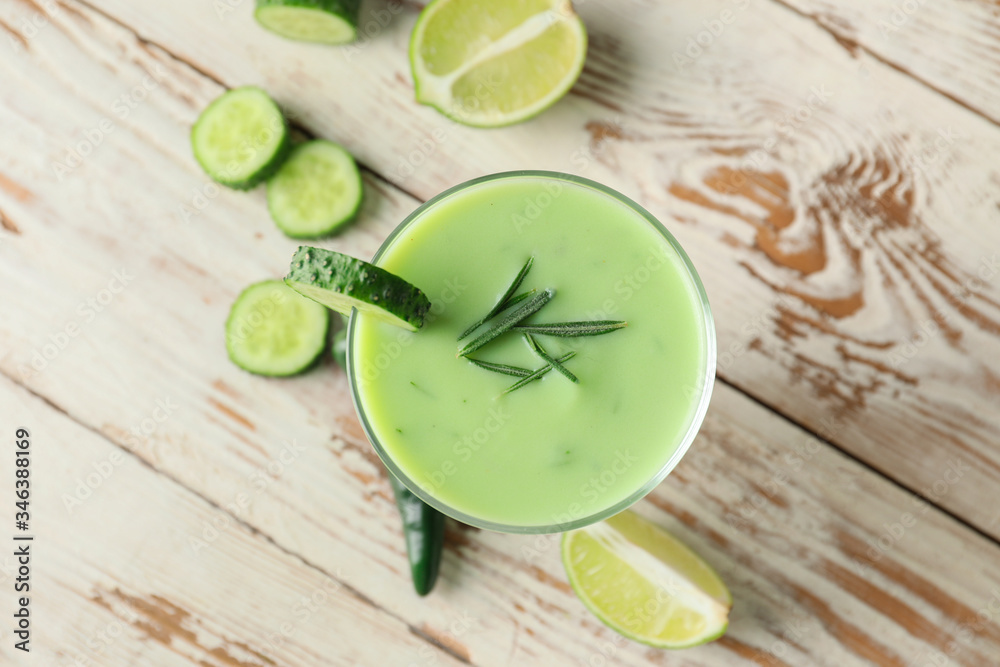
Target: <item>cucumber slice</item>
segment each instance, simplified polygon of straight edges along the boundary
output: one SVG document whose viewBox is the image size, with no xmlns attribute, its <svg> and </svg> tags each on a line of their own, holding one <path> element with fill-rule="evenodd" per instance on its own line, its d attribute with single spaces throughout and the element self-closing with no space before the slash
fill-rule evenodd
<svg viewBox="0 0 1000 667">
<path fill-rule="evenodd" d="M 357 35 L 357 28 L 360 0 L 257 0 L 255 15 L 257 22 L 266 29 L 291 40 L 338 45 L 354 41 Z"/>
<path fill-rule="evenodd" d="M 191 139 L 194 156 L 211 178 L 221 184 L 240 190 L 250 189 L 273 175 L 282 164 L 290 148 L 287 122 L 275 102 L 260 88 L 249 86 L 227 91 L 211 103 L 201 114 L 192 128 Z"/>
<path fill-rule="evenodd" d="M 431 303 L 421 290 L 399 277 L 367 262 L 333 251 L 301 245 L 293 257 L 285 283 L 299 293 L 346 316 L 355 309 L 396 326 L 415 331 L 421 326 Z"/>
<path fill-rule="evenodd" d="M 326 346 L 330 315 L 325 308 L 301 296 L 279 280 L 266 280 L 247 287 L 234 302 L 226 323 L 226 343 L 229 357 L 235 364 L 252 373 L 270 376 L 285 376 L 297 374 L 307 369 L 319 358 Z"/>
<path fill-rule="evenodd" d="M 294 147 L 289 157 L 267 184 L 267 202 L 272 219 L 287 236 L 294 238 L 312 238 L 329 235 L 352 220 L 360 207 L 363 193 L 360 173 L 352 156 L 337 144 L 324 140 L 313 140 Z"/>
</svg>

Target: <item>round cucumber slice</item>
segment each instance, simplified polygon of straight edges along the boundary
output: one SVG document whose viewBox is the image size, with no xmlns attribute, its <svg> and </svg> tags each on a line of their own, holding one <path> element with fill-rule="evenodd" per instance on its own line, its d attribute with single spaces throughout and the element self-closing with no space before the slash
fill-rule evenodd
<svg viewBox="0 0 1000 667">
<path fill-rule="evenodd" d="M 271 376 L 290 376 L 304 371 L 319 358 L 326 346 L 330 315 L 325 308 L 299 295 L 279 280 L 266 280 L 247 287 L 234 302 L 226 323 L 226 344 L 230 359 L 241 368 L 255 374 Z"/>
<path fill-rule="evenodd" d="M 286 157 L 290 146 L 287 122 L 275 102 L 260 88 L 249 86 L 227 91 L 211 103 L 201 114 L 192 128 L 191 139 L 194 156 L 209 176 L 218 183 L 240 190 L 251 189 L 274 174 Z"/>
<path fill-rule="evenodd" d="M 293 257 L 285 283 L 297 292 L 348 317 L 354 308 L 393 325 L 415 332 L 421 325 L 432 304 L 421 290 L 399 277 L 367 262 L 333 251 L 301 245 Z"/>
<path fill-rule="evenodd" d="M 266 29 L 290 40 L 338 45 L 354 41 L 357 35 L 357 25 L 360 0 L 257 0 L 255 15 L 257 22 Z"/>
<path fill-rule="evenodd" d="M 272 219 L 285 234 L 293 238 L 314 238 L 331 234 L 353 219 L 361 205 L 363 189 L 360 173 L 352 156 L 337 144 L 324 140 L 313 140 L 294 147 L 289 157 L 267 184 L 267 200 Z"/>
</svg>

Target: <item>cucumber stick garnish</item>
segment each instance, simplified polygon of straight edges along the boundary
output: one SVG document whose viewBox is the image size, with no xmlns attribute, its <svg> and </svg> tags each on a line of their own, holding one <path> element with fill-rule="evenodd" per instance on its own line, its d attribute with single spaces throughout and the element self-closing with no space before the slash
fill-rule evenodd
<svg viewBox="0 0 1000 667">
<path fill-rule="evenodd" d="M 289 271 L 284 282 L 298 293 L 346 316 L 354 309 L 396 326 L 415 331 L 422 325 L 431 303 L 421 290 L 396 275 L 369 263 L 334 251 L 301 245 L 293 257 Z"/>
<path fill-rule="evenodd" d="M 230 359 L 241 368 L 260 375 L 283 376 L 294 375 L 310 367 L 318 358 L 326 346 L 330 315 L 326 309 L 294 292 L 279 280 L 268 280 L 248 286 L 234 302 L 226 323 L 226 345 Z"/>
<path fill-rule="evenodd" d="M 260 25 L 268 30 L 291 40 L 329 44 L 342 44 L 354 41 L 357 35 L 357 28 L 360 0 L 257 0 L 255 18 Z"/>
<path fill-rule="evenodd" d="M 201 114 L 191 130 L 192 149 L 195 157 L 207 174 L 218 183 L 240 190 L 251 189 L 274 174 L 283 162 L 289 149 L 289 138 L 287 122 L 275 102 L 260 88 L 249 86 L 229 90 L 213 101 Z"/>
<path fill-rule="evenodd" d="M 362 183 L 359 171 L 352 156 L 340 146 L 327 140 L 312 140 L 294 147 L 287 160 L 267 183 L 267 202 L 272 219 L 285 234 L 293 238 L 314 238 L 331 234 L 353 219 L 362 201 Z"/>
</svg>

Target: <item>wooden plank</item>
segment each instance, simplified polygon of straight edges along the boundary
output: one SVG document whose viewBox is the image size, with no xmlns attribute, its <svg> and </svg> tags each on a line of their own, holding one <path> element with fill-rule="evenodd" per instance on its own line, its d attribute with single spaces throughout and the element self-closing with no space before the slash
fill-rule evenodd
<svg viewBox="0 0 1000 667">
<path fill-rule="evenodd" d="M 1000 231 L 995 222 L 1000 129 L 865 53 L 851 54 L 817 23 L 775 3 L 683 2 L 628 11 L 592 2 L 580 6 L 593 34 L 587 69 L 571 96 L 531 123 L 490 132 L 459 127 L 413 102 L 405 49 L 414 9 L 390 12 L 387 25 L 357 48 L 326 49 L 289 43 L 262 32 L 243 6 L 222 14 L 195 0 L 176 0 L 175 11 L 153 14 L 125 0 L 98 0 L 97 7 L 229 85 L 259 82 L 316 132 L 343 142 L 377 171 L 422 199 L 469 177 L 512 168 L 546 168 L 572 171 L 607 183 L 638 199 L 669 226 L 688 250 L 706 282 L 720 334 L 720 376 L 924 495 L 955 456 L 974 467 L 967 483 L 934 500 L 993 536 L 1000 536 L 1000 518 L 989 499 L 1000 478 L 1000 414 L 994 408 L 1000 383 L 1000 281 L 996 281 Z M 727 21 L 718 39 L 710 33 L 716 19 Z"/>
<path fill-rule="evenodd" d="M 328 572 L 342 571 L 354 591 L 476 665 L 582 663 L 727 665 L 912 663 L 949 650 L 961 665 L 1000 660 L 1000 640 L 993 626 L 977 625 L 977 612 L 990 613 L 993 591 L 1000 583 L 998 547 L 723 385 L 719 387 L 702 436 L 676 471 L 638 509 L 691 543 L 724 574 L 738 602 L 726 640 L 676 656 L 622 641 L 585 612 L 565 583 L 555 537 L 508 536 L 451 526 L 440 587 L 426 600 L 411 594 L 397 519 L 383 474 L 352 413 L 345 377 L 327 364 L 300 379 L 271 380 L 245 375 L 226 361 L 221 332 L 229 302 L 248 281 L 281 274 L 294 245 L 270 226 L 260 194 L 219 193 L 188 224 L 178 220 L 175 208 L 205 183 L 186 151 L 186 127 L 220 87 L 92 12 L 82 9 L 31 40 L 32 56 L 17 68 L 0 65 L 21 95 L 4 95 L 0 123 L 15 149 L 0 157 L 0 173 L 21 189 L 5 186 L 0 205 L 16 232 L 7 228 L 0 246 L 0 278 L 8 290 L 0 304 L 1 371 L 258 531 L 277 545 Z M 159 66 L 164 69 L 160 85 L 107 135 L 97 151 L 60 184 L 47 165 L 107 113 L 112 100 Z M 228 567 L 229 540 L 244 532 L 193 500 L 182 508 L 183 531 L 162 552 L 183 557 L 178 572 L 199 568 L 192 556 L 217 558 Z M 367 179 L 368 206 L 359 225 L 323 245 L 369 255 L 383 234 L 417 202 L 374 176 Z M 130 473 L 108 479 L 87 501 L 97 517 L 127 505 L 150 485 Z M 156 576 L 157 587 L 128 588 L 129 598 L 107 601 L 113 610 L 155 602 L 152 592 L 184 609 L 169 583 Z M 218 595 L 230 600 L 238 587 L 254 598 L 259 584 L 240 570 L 223 578 Z M 149 572 L 153 556 L 137 546 L 129 555 L 130 572 Z M 71 494 L 80 470 L 73 469 L 52 486 Z M 348 633 L 347 644 L 370 641 L 364 633 Z M 260 626 L 249 624 L 244 636 L 259 636 Z M 959 467 L 963 485 L 974 473 Z M 330 634 L 326 624 L 305 632 Z M 73 63 L 73 78 L 65 74 L 62 63 Z"/>
<path fill-rule="evenodd" d="M 948 0 L 929 2 L 922 0 L 874 0 L 867 2 L 834 2 L 826 0 L 780 0 L 810 16 L 836 35 L 845 48 L 852 53 L 862 48 L 995 122 L 1000 124 L 1000 99 L 997 94 L 1000 84 L 1000 14 L 995 3 Z"/>
<path fill-rule="evenodd" d="M 409 664 L 416 654 L 442 665 L 458 665 L 462 662 L 418 635 L 406 624 L 352 591 L 353 573 L 338 565 L 324 574 L 274 545 L 266 536 L 256 533 L 97 434 L 85 428 L 5 378 L 0 378 L 1 422 L 7 444 L 12 441 L 15 428 L 26 427 L 30 430 L 31 532 L 35 539 L 29 543 L 31 636 L 28 656 L 15 649 L 9 630 L 0 646 L 3 664 L 92 665 L 201 665 L 205 667 L 304 665 Z M 192 549 L 191 538 L 203 534 L 205 526 L 219 526 L 216 537 L 203 549 Z M 4 503 L 0 515 L 4 526 L 14 526 L 13 503 Z M 9 553 L 4 557 L 3 578 L 12 581 L 17 569 Z M 5 585 L 4 609 L 13 613 L 9 586 Z M 378 641 L 344 641 L 353 637 L 378 637 Z"/>
</svg>

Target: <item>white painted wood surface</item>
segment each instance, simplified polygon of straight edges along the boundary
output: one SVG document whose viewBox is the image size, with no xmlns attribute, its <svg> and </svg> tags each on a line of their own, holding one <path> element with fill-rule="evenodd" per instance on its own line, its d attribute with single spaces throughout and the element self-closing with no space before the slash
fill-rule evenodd
<svg viewBox="0 0 1000 667">
<path fill-rule="evenodd" d="M 416 8 L 380 5 L 392 19 L 356 51 L 284 43 L 253 26 L 248 1 L 218 15 L 212 4 L 178 0 L 165 7 L 108 0 L 47 5 L 16 1 L 0 5 L 0 35 L 15 55 L 0 60 L 0 373 L 0 429 L 28 424 L 36 435 L 39 526 L 37 664 L 160 665 L 479 664 L 490 665 L 619 664 L 933 665 L 939 653 L 958 665 L 1000 664 L 1000 552 L 996 543 L 998 288 L 990 279 L 958 299 L 946 297 L 952 286 L 968 284 L 1000 244 L 996 222 L 998 132 L 986 89 L 970 84 L 948 98 L 916 80 L 931 77 L 931 58 L 908 51 L 846 50 L 819 24 L 779 3 L 616 6 L 580 5 L 594 37 L 586 73 L 570 97 L 532 123 L 495 132 L 457 127 L 412 102 L 404 48 Z M 677 533 L 720 569 L 736 599 L 731 630 L 722 642 L 673 655 L 620 640 L 586 612 L 567 587 L 554 538 L 506 536 L 450 525 L 440 585 L 427 600 L 413 596 L 391 493 L 352 412 L 345 376 L 328 363 L 301 378 L 278 380 L 250 377 L 226 361 L 221 329 L 232 298 L 250 281 L 282 274 L 295 245 L 269 222 L 262 194 L 214 190 L 188 154 L 187 132 L 198 112 L 227 85 L 264 84 L 308 131 L 345 143 L 367 167 L 365 210 L 349 232 L 322 244 L 366 257 L 420 200 L 470 176 L 517 167 L 564 169 L 606 182 L 639 199 L 672 225 L 705 277 L 719 325 L 723 378 L 702 434 L 685 461 L 637 510 Z M 735 18 L 694 62 L 676 68 L 671 55 L 727 8 Z M 280 632 L 301 594 L 334 592 L 279 648 L 260 639 Z M 70 512 L 65 498 L 116 452 L 124 461 Z M 975 40 L 946 51 L 978 81 L 990 81 L 989 58 L 975 62 Z M 786 136 L 774 123 L 807 103 L 812 88 L 832 94 Z M 961 132 L 933 164 L 914 166 L 948 127 Z M 89 142 L 90 154 L 61 178 L 52 165 Z M 30 38 L 10 36 L 39 11 L 47 20 Z M 772 135 L 779 139 L 760 167 L 743 167 Z M 3 661 L 20 664 L 5 629 L 0 636 Z M 935 312 L 943 317 L 922 345 L 917 335 Z M 120 628 L 122 635 L 100 652 L 99 632 Z M 879 60 L 909 62 L 916 79 Z M 854 2 L 844 21 L 869 11 Z M 0 522 L 10 526 L 11 507 L 3 503 Z"/>
<path fill-rule="evenodd" d="M 617 5 L 584 2 L 579 9 L 591 28 L 591 50 L 583 76 L 568 99 L 531 123 L 489 132 L 460 127 L 413 101 L 405 50 L 416 10 L 405 5 L 361 47 L 336 51 L 286 42 L 261 32 L 247 10 L 220 14 L 198 0 L 176 0 L 175 11 L 152 14 L 133 1 L 99 0 L 94 6 L 227 85 L 261 84 L 315 133 L 343 142 L 364 163 L 421 200 L 468 178 L 513 168 L 547 168 L 578 173 L 619 188 L 668 222 L 703 274 L 720 330 L 720 376 L 816 432 L 832 417 L 841 424 L 831 441 L 919 493 L 932 483 L 951 455 L 960 451 L 974 467 L 973 482 L 937 502 L 997 537 L 1000 523 L 985 491 L 1000 483 L 1000 412 L 994 409 L 1000 377 L 1000 225 L 996 225 L 1000 128 L 969 108 L 978 101 L 972 89 L 965 107 L 861 48 L 846 48 L 843 39 L 797 11 L 776 2 L 648 3 L 627 11 Z M 934 58 L 965 62 L 981 49 L 953 24 L 985 22 L 995 31 L 1000 21 L 967 2 L 967 21 L 942 22 L 940 39 L 908 42 L 926 54 L 913 65 L 922 73 Z M 992 56 L 986 55 L 977 80 L 989 81 Z M 732 21 L 712 36 L 725 11 Z"/>
</svg>

